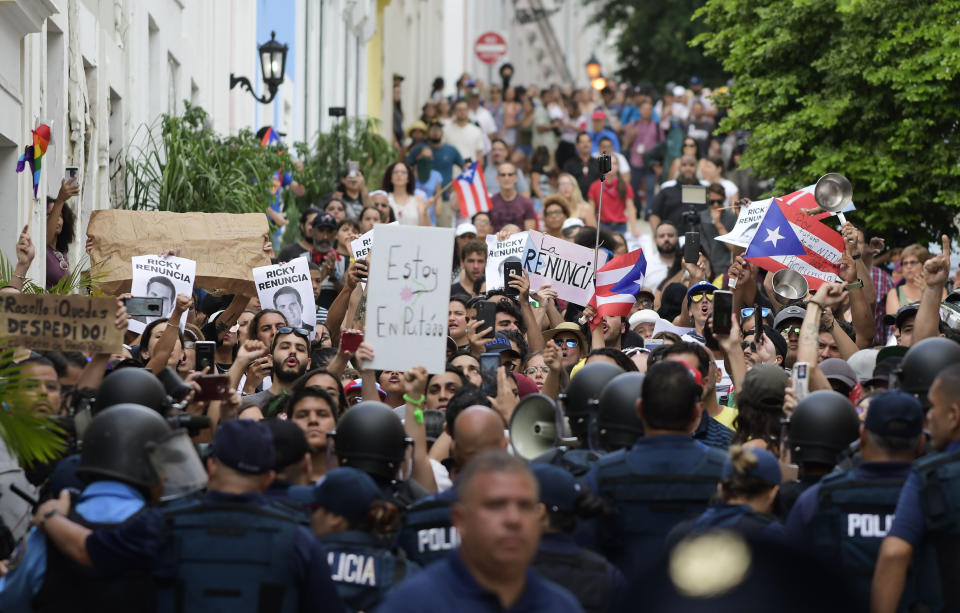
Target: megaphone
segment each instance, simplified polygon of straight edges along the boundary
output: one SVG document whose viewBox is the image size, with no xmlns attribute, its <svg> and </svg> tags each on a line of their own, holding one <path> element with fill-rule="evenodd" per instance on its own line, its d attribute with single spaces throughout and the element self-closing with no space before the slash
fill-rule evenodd
<svg viewBox="0 0 960 613">
<path fill-rule="evenodd" d="M 814 195 L 815 200 L 822 209 L 836 214 L 841 224 L 846 224 L 846 219 L 842 212 L 852 201 L 852 185 L 846 177 L 838 173 L 828 173 L 821 177 L 815 184 Z"/>
<path fill-rule="evenodd" d="M 562 444 L 569 435 L 565 419 L 554 401 L 543 394 L 535 393 L 527 396 L 518 402 L 511 417 L 508 429 L 510 441 L 516 454 L 528 461 Z"/>
<path fill-rule="evenodd" d="M 809 286 L 805 277 L 801 274 L 793 269 L 785 268 L 775 273 L 772 280 L 772 284 L 775 297 L 782 303 L 788 305 L 793 305 L 802 303 L 806 298 L 809 290 Z"/>
</svg>

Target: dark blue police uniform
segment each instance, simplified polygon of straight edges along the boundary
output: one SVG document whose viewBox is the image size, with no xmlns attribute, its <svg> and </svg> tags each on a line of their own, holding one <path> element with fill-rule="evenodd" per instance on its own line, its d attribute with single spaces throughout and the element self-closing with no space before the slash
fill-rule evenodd
<svg viewBox="0 0 960 613">
<path fill-rule="evenodd" d="M 594 520 L 596 548 L 621 569 L 641 571 L 645 564 L 653 563 L 663 549 L 665 538 L 671 529 L 680 522 L 697 516 L 705 510 L 717 487 L 727 455 L 718 449 L 706 446 L 686 435 L 664 435 L 640 438 L 629 450 L 622 450 L 603 456 L 585 478 L 591 491 L 610 502 L 616 513 Z"/>
<path fill-rule="evenodd" d="M 402 551 L 394 553 L 382 537 L 361 531 L 343 531 L 322 536 L 320 540 L 327 552 L 327 560 L 332 572 L 331 577 L 347 607 L 354 611 L 372 611 L 380 602 L 389 589 L 420 570 L 419 566 L 408 561 Z"/>
<path fill-rule="evenodd" d="M 483 587 L 476 581 L 462 561 L 458 551 L 453 551 L 443 560 L 418 573 L 392 590 L 377 611 L 381 613 L 423 613 L 455 611 L 459 613 L 484 613 L 505 611 L 497 595 Z M 583 612 L 582 608 L 572 594 L 563 588 L 543 578 L 533 568 L 526 571 L 526 584 L 519 598 L 508 611 L 515 613 L 539 612 L 564 613 Z"/>
<path fill-rule="evenodd" d="M 86 548 L 95 568 L 105 575 L 116 575 L 128 569 L 152 570 L 157 581 L 159 610 L 252 612 L 263 606 L 276 611 L 343 611 L 343 605 L 331 576 L 324 549 L 310 531 L 286 516 L 270 509 L 266 500 L 257 494 L 235 495 L 210 490 L 200 502 L 182 504 L 170 509 L 149 509 L 133 521 L 116 530 L 97 530 L 86 539 Z"/>
<path fill-rule="evenodd" d="M 926 456 L 913 463 L 912 470 L 903 486 L 888 535 L 903 539 L 913 546 L 915 551 L 914 564 L 917 568 L 919 601 L 933 610 L 960 611 L 960 553 L 960 439 L 950 443 L 944 451 Z M 901 601 L 901 605 L 914 604 Z"/>
<path fill-rule="evenodd" d="M 423 567 L 445 558 L 450 551 L 458 548 L 460 540 L 456 529 L 452 524 L 450 514 L 452 505 L 456 500 L 456 490 L 452 488 L 439 493 L 427 496 L 416 501 L 406 512 L 403 525 L 398 536 L 398 546 L 403 549 L 409 559 Z"/>
<path fill-rule="evenodd" d="M 620 570 L 598 554 L 578 546 L 571 534 L 560 532 L 548 532 L 543 534 L 533 565 L 534 569 L 547 579 L 570 590 L 587 613 L 602 613 L 610 610 L 625 587 L 625 580 Z"/>
<path fill-rule="evenodd" d="M 783 526 L 774 516 L 757 512 L 748 505 L 731 504 L 720 502 L 710 507 L 696 519 L 681 522 L 668 535 L 667 542 L 670 547 L 689 534 L 721 529 L 727 529 L 758 538 L 779 541 L 786 541 L 786 535 Z"/>
</svg>

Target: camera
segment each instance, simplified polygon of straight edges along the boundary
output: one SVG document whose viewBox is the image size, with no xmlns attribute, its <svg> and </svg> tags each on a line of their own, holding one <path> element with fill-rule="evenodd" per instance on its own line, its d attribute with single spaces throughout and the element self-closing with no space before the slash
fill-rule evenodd
<svg viewBox="0 0 960 613">
<path fill-rule="evenodd" d="M 682 219 L 689 227 L 694 228 L 699 225 L 700 221 L 700 216 L 698 212 L 692 207 L 686 207 L 682 214 Z"/>
<path fill-rule="evenodd" d="M 599 155 L 597 159 L 598 163 L 598 170 L 601 175 L 604 175 L 610 172 L 612 168 L 610 155 L 605 153 Z"/>
</svg>

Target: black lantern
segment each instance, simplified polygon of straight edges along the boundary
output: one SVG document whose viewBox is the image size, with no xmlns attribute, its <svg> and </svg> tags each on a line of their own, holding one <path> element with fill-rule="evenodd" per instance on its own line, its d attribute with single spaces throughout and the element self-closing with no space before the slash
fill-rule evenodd
<svg viewBox="0 0 960 613">
<path fill-rule="evenodd" d="M 588 78 L 592 81 L 601 75 L 602 69 L 600 64 L 593 53 L 590 58 L 586 64 L 586 70 Z"/>
<path fill-rule="evenodd" d="M 278 88 L 284 79 L 286 57 L 288 50 L 288 46 L 275 41 L 275 32 L 271 32 L 271 40 L 259 46 L 258 51 L 260 57 L 262 77 L 270 95 L 264 97 L 257 97 L 249 80 L 245 77 L 237 77 L 231 72 L 230 79 L 230 90 L 239 84 L 252 94 L 256 100 L 264 104 L 270 103 L 274 98 Z"/>
</svg>

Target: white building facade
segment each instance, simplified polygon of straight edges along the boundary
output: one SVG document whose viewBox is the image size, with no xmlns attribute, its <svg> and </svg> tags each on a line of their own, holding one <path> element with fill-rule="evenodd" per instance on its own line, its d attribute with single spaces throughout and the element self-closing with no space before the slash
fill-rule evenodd
<svg viewBox="0 0 960 613">
<path fill-rule="evenodd" d="M 257 78 L 256 0 L 0 0 L 0 78 L 0 214 L 5 221 L 0 226 L 0 245 L 7 260 L 16 261 L 14 248 L 19 232 L 28 222 L 37 253 L 28 277 L 41 283 L 45 275 L 45 196 L 56 196 L 66 166 L 78 166 L 81 173 L 81 195 L 68 203 L 77 215 L 77 235 L 68 253 L 74 267 L 84 256 L 84 232 L 92 210 L 108 208 L 123 197 L 123 173 L 125 156 L 162 113 L 182 113 L 184 100 L 208 110 L 211 128 L 220 133 L 235 133 L 243 127 L 255 129 L 255 101 L 246 91 L 228 89 L 230 72 Z M 42 122 L 52 126 L 51 144 L 42 161 L 43 172 L 35 204 L 29 172 L 14 174 L 13 169 L 25 145 L 32 143 L 31 130 Z"/>
</svg>

